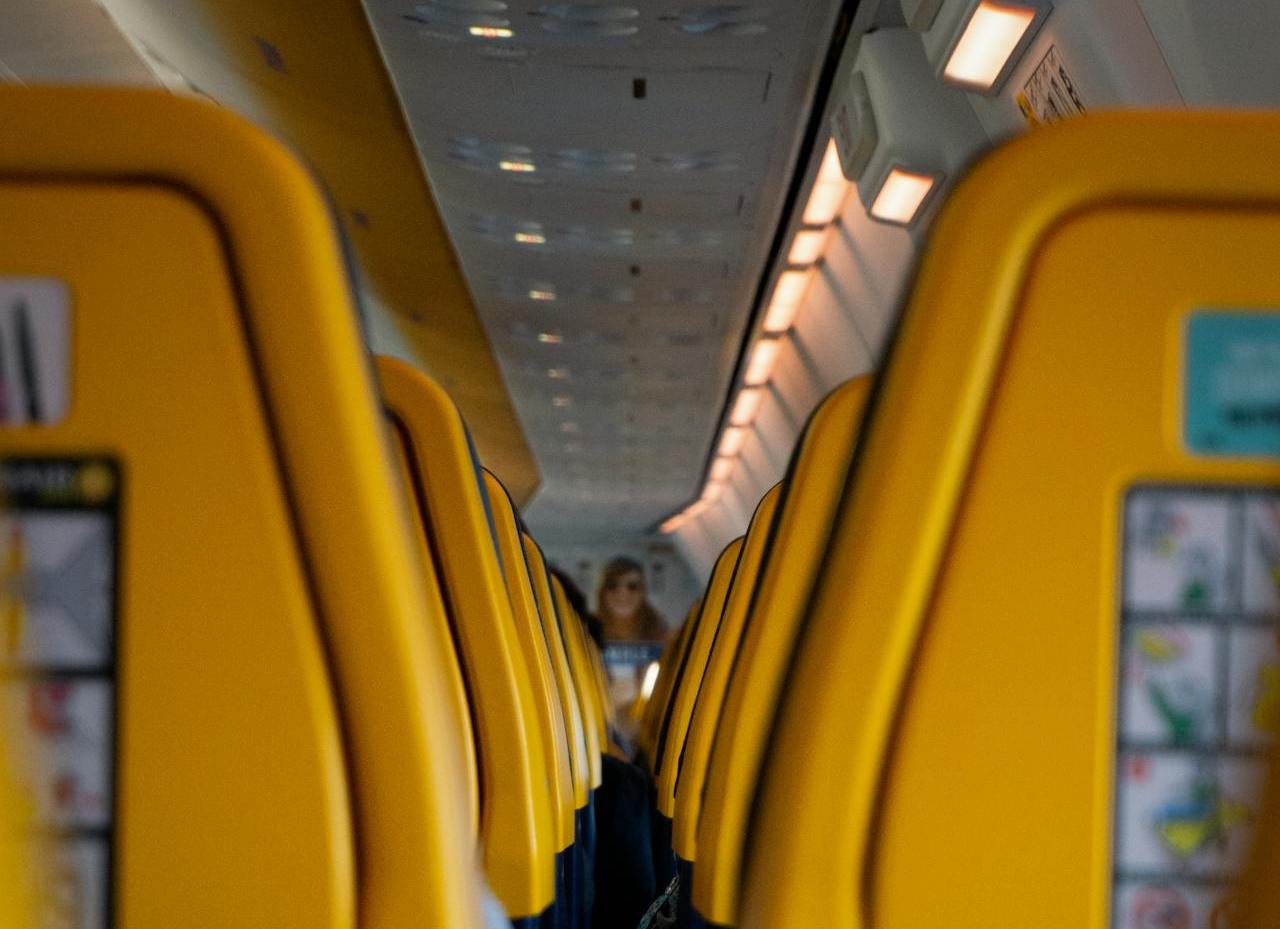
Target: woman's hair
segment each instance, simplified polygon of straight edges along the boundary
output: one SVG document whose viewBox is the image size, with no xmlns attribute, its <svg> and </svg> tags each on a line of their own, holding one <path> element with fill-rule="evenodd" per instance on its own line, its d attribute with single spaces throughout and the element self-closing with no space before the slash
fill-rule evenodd
<svg viewBox="0 0 1280 929">
<path fill-rule="evenodd" d="M 647 594 L 647 585 L 643 565 L 631 558 L 624 556 L 617 556 L 606 564 L 596 593 L 597 615 L 607 628 L 612 618 L 608 611 L 605 595 L 608 589 L 619 579 L 630 574 L 636 574 L 640 577 L 641 592 L 643 599 L 637 612 L 636 623 L 642 640 L 659 641 L 665 639 L 668 630 L 666 622 L 649 600 Z"/>
</svg>

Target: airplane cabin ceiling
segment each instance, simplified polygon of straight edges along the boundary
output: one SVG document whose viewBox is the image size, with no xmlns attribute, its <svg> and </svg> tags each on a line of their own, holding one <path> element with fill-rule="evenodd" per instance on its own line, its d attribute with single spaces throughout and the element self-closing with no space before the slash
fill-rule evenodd
<svg viewBox="0 0 1280 929">
<path fill-rule="evenodd" d="M 545 482 L 526 515 L 536 530 L 621 533 L 643 529 L 693 496 L 725 395 L 739 343 L 780 216 L 841 4 L 838 0 L 763 0 L 734 3 L 569 3 L 526 0 L 364 0 L 454 246 Z"/>
</svg>

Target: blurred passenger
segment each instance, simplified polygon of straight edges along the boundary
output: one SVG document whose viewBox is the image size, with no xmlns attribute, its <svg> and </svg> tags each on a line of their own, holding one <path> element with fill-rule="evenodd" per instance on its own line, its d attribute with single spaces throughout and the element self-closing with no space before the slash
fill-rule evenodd
<svg viewBox="0 0 1280 929">
<path fill-rule="evenodd" d="M 631 558 L 619 556 L 611 560 L 605 567 L 597 597 L 597 614 L 602 625 L 605 639 L 610 642 L 643 642 L 664 644 L 671 634 L 668 624 L 647 598 L 647 590 L 643 566 Z"/>
</svg>

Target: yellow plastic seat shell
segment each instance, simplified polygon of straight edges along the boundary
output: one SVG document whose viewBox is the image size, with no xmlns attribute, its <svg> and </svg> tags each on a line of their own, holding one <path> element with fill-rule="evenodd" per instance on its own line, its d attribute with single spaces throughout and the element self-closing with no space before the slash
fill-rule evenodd
<svg viewBox="0 0 1280 929">
<path fill-rule="evenodd" d="M 551 593 L 561 620 L 561 628 L 573 678 L 575 693 L 579 702 L 589 769 L 589 786 L 593 790 L 601 786 L 602 779 L 602 759 L 603 747 L 601 741 L 603 710 L 599 704 L 595 678 L 582 621 L 570 604 L 562 586 L 556 577 L 550 576 Z"/>
<path fill-rule="evenodd" d="M 703 918 L 716 925 L 735 925 L 742 845 L 766 740 L 798 628 L 834 517 L 836 505 L 850 465 L 871 381 L 866 375 L 843 384 L 819 405 L 807 426 L 784 484 L 779 510 L 763 548 L 757 583 L 741 594 L 735 581 L 694 713 L 677 791 L 672 844 L 677 855 L 697 864 L 693 892 L 694 907 Z"/>
<path fill-rule="evenodd" d="M 660 814 L 670 820 L 674 813 L 675 787 L 684 740 L 709 656 L 746 542 L 745 536 L 731 542 L 722 552 L 713 568 L 711 578 L 696 627 L 690 633 L 691 637 L 659 735 L 654 766 L 655 806 Z"/>
<path fill-rule="evenodd" d="M 249 913 L 266 923 L 382 927 L 479 924 L 467 826 L 456 798 L 463 775 L 440 664 L 386 447 L 340 249 L 326 204 L 310 177 L 280 145 L 228 112 L 173 96 L 121 91 L 0 88 L 0 117 L 8 138 L 0 153 L 0 219 L 23 234 L 0 239 L 0 267 L 65 280 L 72 296 L 72 406 L 62 423 L 0 429 L 3 456 L 76 455 L 108 449 L 125 467 L 121 628 L 118 840 L 127 851 L 118 861 L 114 890 L 117 919 L 130 926 L 233 925 Z M 210 557 L 243 571 L 220 586 L 200 570 Z M 244 456 L 231 459 L 207 443 L 211 435 L 233 436 Z M 250 536 L 234 534 L 250 510 L 269 515 Z M 174 665 L 176 643 L 211 660 Z M 273 670 L 279 674 L 265 694 L 245 686 Z M 274 685 L 298 700 L 262 705 Z M 215 639 L 241 666 L 227 669 L 210 643 Z M 283 568 L 263 575 L 244 552 Z M 194 423 L 183 398 L 203 391 Z M 229 487 L 246 498 L 214 502 Z M 211 403 L 208 384 L 227 388 Z"/>
<path fill-rule="evenodd" d="M 713 565 L 707 588 L 702 597 L 697 613 L 687 621 L 684 646 L 673 665 L 670 691 L 656 725 L 653 756 L 650 760 L 651 773 L 656 789 L 659 770 L 664 761 L 664 749 L 666 736 L 680 690 L 689 684 L 685 674 L 691 660 L 691 653 L 704 623 L 718 623 L 742 548 L 746 537 L 737 537 L 724 548 Z M 715 634 L 703 632 L 703 640 L 709 649 L 709 641 Z M 663 814 L 670 820 L 670 811 Z"/>
<path fill-rule="evenodd" d="M 706 771 L 690 774 L 690 766 L 705 764 L 705 755 L 695 761 L 688 752 L 690 731 L 698 708 L 706 704 L 705 719 L 717 716 L 731 657 L 736 652 L 747 610 L 751 600 L 769 537 L 786 485 L 780 482 L 765 493 L 753 513 L 725 600 L 719 621 L 715 626 L 704 660 L 691 689 L 683 690 L 685 705 L 677 710 L 678 717 L 683 719 L 683 727 L 669 729 L 662 770 L 658 778 L 658 795 L 669 799 L 673 829 L 672 833 L 673 851 L 686 861 L 693 861 L 697 819 L 690 818 L 681 831 L 676 800 L 680 782 L 688 776 L 700 782 Z M 685 811 L 688 818 L 693 816 L 692 794 L 700 791 L 700 787 L 686 793 Z M 713 662 L 717 649 L 725 660 Z M 677 846 L 677 829 L 683 839 Z"/>
<path fill-rule="evenodd" d="M 555 682 L 566 725 L 573 782 L 574 807 L 580 811 L 586 807 L 592 785 L 592 772 L 589 764 L 585 722 L 567 649 L 566 634 L 562 634 L 561 621 L 550 584 L 546 561 L 540 548 L 530 535 L 521 532 L 521 540 L 555 673 Z"/>
<path fill-rule="evenodd" d="M 1044 929 L 1107 925 L 1110 902 L 1121 495 L 1136 483 L 1274 487 L 1280 480 L 1275 459 L 1193 454 L 1182 442 L 1185 319 L 1192 311 L 1274 313 L 1280 302 L 1272 261 L 1280 243 L 1280 119 L 1273 114 L 1098 114 L 1031 133 L 985 159 L 957 189 L 935 227 L 888 367 L 881 378 L 778 709 L 746 856 L 739 924 L 745 928 L 1035 925 Z"/>
<path fill-rule="evenodd" d="M 658 739 L 660 724 L 665 717 L 679 668 L 683 663 L 690 636 L 701 610 L 703 599 L 701 594 L 691 607 L 676 635 L 672 637 L 664 647 L 659 663 L 659 674 L 641 722 L 637 745 L 651 766 L 653 761 L 653 753 Z"/>
<path fill-rule="evenodd" d="M 443 707 L 454 719 L 458 730 L 465 735 L 461 749 L 462 761 L 465 778 L 465 795 L 459 799 L 465 811 L 472 838 L 478 843 L 480 835 L 480 785 L 475 739 L 466 687 L 449 622 L 448 612 L 444 604 L 433 555 L 423 519 L 411 511 L 410 532 L 414 536 L 416 560 L 414 565 L 422 571 L 426 593 L 431 606 L 429 617 L 437 627 L 434 631 L 437 640 L 450 651 L 442 679 L 448 694 L 448 701 Z M 399 466 L 400 475 L 410 510 L 415 512 L 421 491 L 415 471 L 408 459 L 406 446 L 392 425 L 392 452 Z"/>
<path fill-rule="evenodd" d="M 573 844 L 575 832 L 575 801 L 572 765 L 568 742 L 568 733 L 541 617 L 512 502 L 499 481 L 487 469 L 482 475 L 491 510 L 508 596 L 511 602 L 522 653 L 533 684 L 533 708 L 545 750 L 553 812 L 557 826 L 556 850 L 560 853 Z"/>
<path fill-rule="evenodd" d="M 557 829 L 548 792 L 552 784 L 540 731 L 535 722 L 533 685 L 522 653 L 488 515 L 481 481 L 462 419 L 447 395 L 434 381 L 403 361 L 381 356 L 376 361 L 384 405 L 416 475 L 414 508 L 425 527 L 436 559 L 470 697 L 481 778 L 481 833 L 485 870 L 494 893 L 512 919 L 538 917 L 555 902 L 555 862 Z"/>
</svg>

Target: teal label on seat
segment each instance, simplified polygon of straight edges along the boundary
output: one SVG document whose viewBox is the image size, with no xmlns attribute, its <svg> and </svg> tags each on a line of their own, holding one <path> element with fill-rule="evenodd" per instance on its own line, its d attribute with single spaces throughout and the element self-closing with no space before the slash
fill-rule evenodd
<svg viewBox="0 0 1280 929">
<path fill-rule="evenodd" d="M 1280 312 L 1202 312 L 1192 315 L 1187 326 L 1184 389 L 1184 436 L 1189 450 L 1208 455 L 1280 455 Z"/>
</svg>

